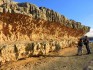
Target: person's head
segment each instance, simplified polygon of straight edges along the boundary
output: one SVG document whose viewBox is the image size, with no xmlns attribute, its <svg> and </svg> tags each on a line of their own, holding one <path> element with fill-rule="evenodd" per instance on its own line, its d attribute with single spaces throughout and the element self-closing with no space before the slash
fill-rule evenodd
<svg viewBox="0 0 93 70">
<path fill-rule="evenodd" d="M 88 38 L 86 35 L 85 38 Z"/>
<path fill-rule="evenodd" d="M 80 37 L 79 41 L 83 41 L 82 37 L 81 39 Z"/>
</svg>

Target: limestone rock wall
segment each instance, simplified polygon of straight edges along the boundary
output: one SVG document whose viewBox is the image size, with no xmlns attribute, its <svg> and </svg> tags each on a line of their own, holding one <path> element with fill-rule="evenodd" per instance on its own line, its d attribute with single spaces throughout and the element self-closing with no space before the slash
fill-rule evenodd
<svg viewBox="0 0 93 70">
<path fill-rule="evenodd" d="M 84 34 L 84 30 L 82 29 L 76 29 L 64 26 L 65 25 L 55 22 L 51 22 L 39 19 L 35 19 L 30 16 L 30 17 L 25 15 L 19 14 L 11 14 L 7 13 L 5 14 L 1 14 L 0 17 L 0 34 L 1 32 L 0 40 L 3 42 L 12 42 L 19 41 L 23 41 L 28 40 L 26 41 L 31 41 L 35 40 L 35 41 L 39 40 L 43 40 L 58 39 L 63 39 L 65 37 L 70 38 L 70 36 L 75 37 L 80 37 Z"/>
<path fill-rule="evenodd" d="M 30 16 L 20 14 L 4 13 L 2 14 L 0 14 L 0 45 L 1 43 L 0 50 L 1 55 L 0 57 L 0 61 L 3 62 L 9 61 L 13 61 L 23 58 L 29 57 L 35 55 L 46 55 L 50 52 L 57 51 L 60 49 L 63 49 L 67 47 L 76 47 L 76 43 L 79 37 L 81 37 L 84 33 L 84 31 L 80 29 L 76 29 L 64 26 L 65 25 L 55 22 L 50 22 L 45 20 L 39 19 L 35 19 Z"/>
<path fill-rule="evenodd" d="M 67 47 L 76 47 L 76 44 L 78 40 L 78 38 L 82 37 L 85 33 L 89 31 L 90 27 L 82 25 L 81 24 L 80 22 L 75 22 L 77 21 L 67 19 L 65 16 L 61 15 L 54 11 L 46 8 L 44 7 L 38 7 L 32 4 L 28 3 L 21 3 L 9 2 L 11 3 L 5 2 L 7 3 L 1 3 L 0 6 L 0 40 L 0 62 L 13 61 L 15 61 L 19 59 L 29 57 L 35 55 L 48 55 L 49 52 L 58 51 Z"/>
<path fill-rule="evenodd" d="M 18 13 L 30 16 L 31 16 L 32 14 L 33 18 L 38 19 L 42 19 L 52 22 L 57 22 L 62 24 L 66 26 L 67 27 L 73 28 L 76 29 L 83 29 L 85 33 L 89 31 L 90 28 L 87 26 L 81 25 L 81 23 L 79 22 L 75 22 L 77 21 L 67 19 L 64 15 L 60 15 L 60 14 L 50 9 L 43 7 L 37 7 L 36 5 L 28 3 L 19 3 L 13 2 L 10 0 L 9 1 L 11 2 L 8 2 L 1 4 L 0 8 L 0 12 L 3 13 Z"/>
</svg>

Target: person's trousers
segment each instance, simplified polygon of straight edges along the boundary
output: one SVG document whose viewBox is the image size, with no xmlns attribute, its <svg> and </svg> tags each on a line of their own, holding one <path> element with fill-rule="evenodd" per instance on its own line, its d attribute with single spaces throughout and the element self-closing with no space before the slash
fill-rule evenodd
<svg viewBox="0 0 93 70">
<path fill-rule="evenodd" d="M 89 45 L 85 45 L 87 50 L 88 55 L 90 52 L 91 54 L 90 50 Z"/>
<path fill-rule="evenodd" d="M 82 46 L 79 46 L 78 49 L 78 55 L 82 55 Z"/>
</svg>

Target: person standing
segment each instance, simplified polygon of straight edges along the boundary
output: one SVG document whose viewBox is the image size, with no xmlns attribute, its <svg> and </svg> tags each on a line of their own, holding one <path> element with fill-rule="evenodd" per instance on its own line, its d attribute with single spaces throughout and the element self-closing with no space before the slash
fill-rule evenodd
<svg viewBox="0 0 93 70">
<path fill-rule="evenodd" d="M 83 39 L 79 39 L 78 44 L 77 48 L 78 46 L 78 50 L 77 55 L 82 55 L 82 49 L 83 43 Z"/>
<path fill-rule="evenodd" d="M 87 51 L 87 54 L 91 54 L 90 48 L 89 45 L 89 40 L 87 36 L 85 36 L 84 41 L 83 41 Z"/>
</svg>

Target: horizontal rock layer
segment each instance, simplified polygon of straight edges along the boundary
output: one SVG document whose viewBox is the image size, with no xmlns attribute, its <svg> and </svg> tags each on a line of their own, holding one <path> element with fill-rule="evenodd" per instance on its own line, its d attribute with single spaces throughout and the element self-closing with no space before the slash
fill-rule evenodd
<svg viewBox="0 0 93 70">
<path fill-rule="evenodd" d="M 30 16 L 30 17 L 25 15 L 19 14 L 11 14 L 7 13 L 5 14 L 1 14 L 0 17 L 0 26 L 1 38 L 2 42 L 15 41 L 17 41 L 30 40 L 28 41 L 32 40 L 30 41 L 35 40 L 41 40 L 60 39 L 66 36 L 67 36 L 68 39 L 70 36 L 75 37 L 80 37 L 84 34 L 84 30 L 80 29 L 75 29 L 68 27 L 67 27 L 62 24 L 55 22 L 51 22 L 39 19 L 35 19 Z"/>
<path fill-rule="evenodd" d="M 67 19 L 65 16 L 61 15 L 58 13 L 54 11 L 44 7 L 37 7 L 36 5 L 28 3 L 21 3 L 9 2 L 10 0 L 7 2 L 6 0 L 5 3 L 1 4 L 0 11 L 0 12 L 5 13 L 18 13 L 27 15 L 31 16 L 32 14 L 33 18 L 38 19 L 38 18 L 46 20 L 52 22 L 57 22 L 62 24 L 66 26 L 66 27 L 70 27 L 76 29 L 80 29 L 84 30 L 85 33 L 89 31 L 90 27 L 82 25 L 81 24 L 80 22 L 75 22 L 77 21 Z"/>
</svg>

